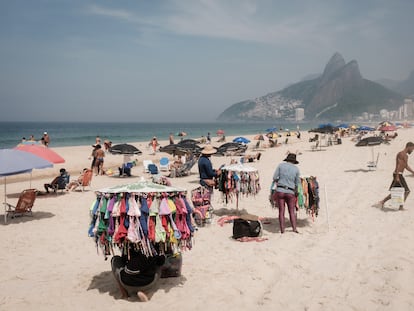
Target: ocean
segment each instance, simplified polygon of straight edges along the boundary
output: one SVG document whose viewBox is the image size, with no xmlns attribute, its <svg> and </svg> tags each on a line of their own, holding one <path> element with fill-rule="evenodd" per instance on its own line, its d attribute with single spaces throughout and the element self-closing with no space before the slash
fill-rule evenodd
<svg viewBox="0 0 414 311">
<path fill-rule="evenodd" d="M 103 123 L 71 122 L 0 122 L 0 149 L 7 148 L 12 148 L 21 142 L 23 137 L 29 140 L 30 134 L 34 136 L 36 140 L 40 140 L 44 131 L 48 132 L 51 140 L 50 147 L 74 146 L 90 145 L 95 143 L 96 136 L 99 135 L 102 142 L 107 139 L 113 142 L 113 144 L 149 141 L 154 135 L 160 140 L 168 140 L 169 134 L 173 133 L 175 137 L 175 141 L 179 141 L 178 133 L 183 132 L 187 133 L 186 138 L 198 138 L 210 132 L 213 139 L 218 129 L 225 130 L 225 135 L 234 136 L 239 136 L 257 133 L 265 133 L 266 129 L 275 127 L 284 129 L 297 130 L 298 123 L 274 123 L 270 122 L 256 123 L 225 123 L 221 122 L 201 123 Z M 316 125 L 302 122 L 299 126 L 301 130 L 307 130 Z"/>
</svg>

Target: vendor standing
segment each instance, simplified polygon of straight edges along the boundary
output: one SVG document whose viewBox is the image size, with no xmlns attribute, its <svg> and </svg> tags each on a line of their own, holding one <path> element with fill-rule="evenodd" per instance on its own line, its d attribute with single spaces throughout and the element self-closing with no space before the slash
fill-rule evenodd
<svg viewBox="0 0 414 311">
<path fill-rule="evenodd" d="M 282 163 L 280 163 L 275 171 L 273 176 L 273 180 L 278 184 L 276 189 L 279 211 L 279 220 L 280 230 L 283 235 L 285 228 L 285 220 L 284 216 L 285 212 L 285 203 L 288 207 L 290 221 L 292 226 L 293 232 L 298 233 L 296 226 L 296 196 L 298 192 L 298 185 L 300 181 L 300 174 L 299 170 L 295 165 L 299 163 L 296 159 L 296 154 L 289 153 Z"/>
<path fill-rule="evenodd" d="M 214 178 L 219 176 L 221 174 L 221 170 L 220 169 L 216 170 L 213 169 L 210 157 L 212 154 L 216 153 L 216 149 L 212 146 L 208 145 L 201 150 L 201 155 L 198 161 L 198 165 L 200 180 L 200 184 L 210 189 L 211 191 L 213 188 L 215 183 Z"/>
</svg>

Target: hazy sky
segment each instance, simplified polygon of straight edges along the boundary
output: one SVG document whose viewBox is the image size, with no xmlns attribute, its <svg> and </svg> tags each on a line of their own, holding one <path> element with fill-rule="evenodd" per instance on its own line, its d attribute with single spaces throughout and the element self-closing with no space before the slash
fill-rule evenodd
<svg viewBox="0 0 414 311">
<path fill-rule="evenodd" d="M 404 80 L 414 68 L 414 0 L 317 1 L 225 0 L 113 1 L 55 0 L 1 0 L 0 5 L 0 121 L 211 121 L 231 104 L 279 90 L 288 84 L 299 80 L 309 74 L 321 72 L 329 59 L 335 52 L 340 52 L 347 62 L 353 59 L 358 60 L 362 75 L 369 79 L 388 78 Z"/>
</svg>

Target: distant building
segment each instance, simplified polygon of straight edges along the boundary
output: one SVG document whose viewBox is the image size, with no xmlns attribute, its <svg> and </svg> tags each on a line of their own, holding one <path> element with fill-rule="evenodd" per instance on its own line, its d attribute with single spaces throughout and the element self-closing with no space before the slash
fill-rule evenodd
<svg viewBox="0 0 414 311">
<path fill-rule="evenodd" d="M 390 118 L 390 114 L 388 110 L 384 109 L 383 109 L 381 110 L 380 111 L 380 118 L 383 120 L 389 120 Z"/>
<path fill-rule="evenodd" d="M 412 99 L 405 99 L 404 102 L 404 112 L 403 112 L 405 120 L 407 118 L 412 118 L 414 115 L 414 103 Z"/>
<path fill-rule="evenodd" d="M 300 121 L 304 120 L 305 116 L 304 112 L 304 108 L 296 108 L 295 111 L 295 119 L 296 121 Z"/>
</svg>

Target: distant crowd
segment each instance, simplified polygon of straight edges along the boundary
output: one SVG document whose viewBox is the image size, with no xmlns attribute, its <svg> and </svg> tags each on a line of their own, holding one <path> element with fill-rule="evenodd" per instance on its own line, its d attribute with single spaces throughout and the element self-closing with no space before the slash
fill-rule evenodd
<svg viewBox="0 0 414 311">
<path fill-rule="evenodd" d="M 47 132 L 45 131 L 43 134 L 43 135 L 40 140 L 40 143 L 45 146 L 48 147 L 50 143 L 50 138 Z M 25 138 L 27 137 L 22 137 L 21 143 L 24 144 L 34 144 L 39 142 L 35 139 L 34 135 L 30 135 L 30 138 L 28 139 Z"/>
</svg>

